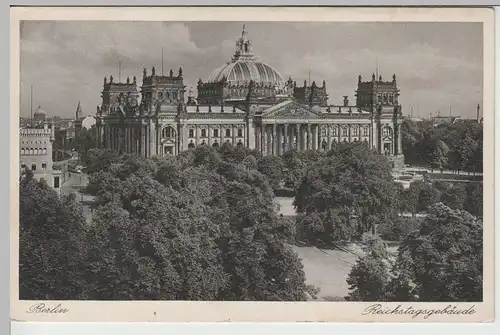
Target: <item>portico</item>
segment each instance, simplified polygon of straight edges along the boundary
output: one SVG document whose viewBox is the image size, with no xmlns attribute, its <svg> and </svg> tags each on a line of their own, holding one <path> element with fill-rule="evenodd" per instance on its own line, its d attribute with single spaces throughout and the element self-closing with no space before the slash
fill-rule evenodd
<svg viewBox="0 0 500 335">
<path fill-rule="evenodd" d="M 315 150 L 319 149 L 319 123 L 311 123 L 304 120 L 289 120 L 286 122 L 279 121 L 273 122 L 266 121 L 256 128 L 256 140 L 257 146 L 264 155 L 280 155 L 289 150 L 303 151 L 310 150 Z"/>
</svg>

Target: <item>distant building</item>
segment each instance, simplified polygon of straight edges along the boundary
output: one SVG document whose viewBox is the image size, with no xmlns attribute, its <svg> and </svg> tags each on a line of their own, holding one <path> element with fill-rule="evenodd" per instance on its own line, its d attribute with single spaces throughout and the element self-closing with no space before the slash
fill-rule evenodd
<svg viewBox="0 0 500 335">
<path fill-rule="evenodd" d="M 83 116 L 83 112 L 79 100 L 75 114 L 74 127 L 74 136 L 77 137 L 80 131 L 84 128 L 88 130 L 94 125 L 96 124 L 96 118 L 93 116 Z"/>
<path fill-rule="evenodd" d="M 37 110 L 34 112 L 33 117 L 33 123 L 36 124 L 42 123 L 45 122 L 46 118 L 46 114 L 45 111 L 42 110 L 40 106 L 38 106 Z"/>
<path fill-rule="evenodd" d="M 461 122 L 468 123 L 483 123 L 483 119 L 480 115 L 480 106 L 478 103 L 476 111 L 476 118 L 469 118 L 461 116 L 439 116 L 432 118 L 433 124 L 434 126 L 445 125 L 449 125 Z"/>
<path fill-rule="evenodd" d="M 52 147 L 55 139 L 55 129 L 53 123 L 50 128 L 49 128 L 47 123 L 36 127 L 20 128 L 20 166 L 23 171 L 26 167 L 33 171 L 35 178 L 39 180 L 44 179 L 48 184 L 50 186 L 56 189 L 59 189 L 61 185 L 61 171 L 53 169 Z"/>
</svg>

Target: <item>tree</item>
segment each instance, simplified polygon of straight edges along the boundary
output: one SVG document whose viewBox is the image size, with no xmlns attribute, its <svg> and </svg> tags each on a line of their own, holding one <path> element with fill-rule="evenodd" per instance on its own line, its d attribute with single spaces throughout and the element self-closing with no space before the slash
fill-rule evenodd
<svg viewBox="0 0 500 335">
<path fill-rule="evenodd" d="M 442 172 L 446 165 L 447 165 L 449 148 L 448 147 L 442 140 L 436 142 L 434 149 L 432 153 L 431 167 L 439 168 Z"/>
<path fill-rule="evenodd" d="M 32 171 L 28 170 L 21 176 L 20 185 L 19 258 L 19 298 L 33 300 L 71 300 L 82 285 L 83 279 L 80 272 L 83 244 L 81 243 L 86 224 L 83 215 L 81 206 L 75 201 L 74 196 L 65 196 L 61 197 L 44 181 L 34 180 Z"/>
<path fill-rule="evenodd" d="M 351 291 L 346 299 L 352 301 L 386 301 L 387 297 L 387 289 L 390 279 L 391 260 L 386 247 L 380 239 L 370 239 L 367 244 L 364 251 L 365 255 L 358 260 L 351 270 L 347 278 L 347 282 Z"/>
<path fill-rule="evenodd" d="M 400 241 L 407 237 L 411 233 L 419 229 L 420 223 L 418 218 L 398 217 L 397 218 L 390 220 L 385 221 L 380 224 L 378 228 L 378 232 L 385 240 L 394 241 Z"/>
<path fill-rule="evenodd" d="M 283 172 L 284 166 L 281 157 L 275 156 L 263 156 L 258 162 L 258 171 L 265 175 L 269 181 L 273 189 L 278 189 L 283 178 Z"/>
<path fill-rule="evenodd" d="M 398 262 L 394 269 L 396 276 L 393 280 L 392 287 L 392 295 L 414 297 L 419 301 L 482 301 L 483 265 L 482 267 L 483 247 L 482 238 L 483 230 L 481 222 L 465 211 L 453 210 L 440 203 L 432 206 L 419 231 L 409 235 L 399 248 Z M 400 280 L 403 275 L 407 280 Z"/>
<path fill-rule="evenodd" d="M 468 212 L 477 217 L 483 217 L 483 182 L 474 182 L 467 185 L 466 191 L 467 195 L 464 204 L 464 209 Z"/>
<path fill-rule="evenodd" d="M 452 209 L 459 210 L 463 209 L 464 205 L 467 195 L 466 186 L 462 183 L 458 183 L 447 189 L 441 194 L 441 201 L 447 206 Z"/>
<path fill-rule="evenodd" d="M 424 181 L 416 181 L 411 183 L 409 188 L 404 191 L 404 197 L 406 205 L 406 209 L 410 211 L 414 217 L 416 213 L 424 211 L 431 205 L 439 201 L 441 195 L 440 191 L 431 184 Z"/>
<path fill-rule="evenodd" d="M 298 187 L 294 204 L 299 214 L 297 218 L 304 227 L 307 236 L 314 242 L 319 239 L 326 243 L 341 240 L 348 240 L 355 234 L 360 234 L 374 229 L 375 225 L 386 218 L 396 214 L 396 197 L 397 189 L 393 180 L 389 163 L 385 157 L 359 144 L 347 144 L 338 146 L 329 153 L 327 157 L 308 167 Z"/>
<path fill-rule="evenodd" d="M 89 150 L 97 147 L 97 129 L 94 124 L 90 129 L 82 128 L 78 132 L 74 142 L 73 143 L 74 149 L 78 152 L 79 156 L 82 161 L 87 161 L 87 155 Z"/>
<path fill-rule="evenodd" d="M 273 191 L 265 175 L 258 172 L 250 161 L 256 161 L 252 153 L 226 146 L 225 159 L 214 148 L 200 147 L 175 157 L 147 159 L 124 156 L 106 168 L 93 173 L 89 185 L 101 201 L 101 208 L 97 210 L 90 240 L 98 239 L 87 254 L 86 263 L 91 272 L 85 277 L 93 279 L 84 285 L 86 297 L 98 299 L 136 299 L 235 300 L 306 300 L 314 291 L 305 284 L 305 275 L 299 258 L 286 243 L 293 238 L 294 230 L 293 224 L 285 220 L 278 220 Z"/>
</svg>

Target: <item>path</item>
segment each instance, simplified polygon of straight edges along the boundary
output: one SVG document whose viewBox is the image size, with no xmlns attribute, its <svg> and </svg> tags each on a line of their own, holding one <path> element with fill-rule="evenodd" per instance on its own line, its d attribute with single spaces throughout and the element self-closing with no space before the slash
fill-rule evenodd
<svg viewBox="0 0 500 335">
<path fill-rule="evenodd" d="M 92 210 L 88 204 L 94 202 L 94 196 L 82 193 L 82 189 L 89 183 L 88 175 L 84 173 L 72 173 L 71 171 L 70 175 L 62 185 L 60 191 L 61 194 L 65 195 L 74 194 L 76 198 L 76 201 L 82 202 L 83 210 L 86 221 L 90 223 L 92 219 Z"/>
</svg>

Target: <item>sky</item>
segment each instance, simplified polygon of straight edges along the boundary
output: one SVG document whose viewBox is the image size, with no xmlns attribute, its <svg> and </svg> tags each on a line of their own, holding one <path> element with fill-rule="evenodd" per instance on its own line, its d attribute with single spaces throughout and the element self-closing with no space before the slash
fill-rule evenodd
<svg viewBox="0 0 500 335">
<path fill-rule="evenodd" d="M 341 104 L 342 96 L 347 95 L 353 104 L 358 75 L 362 75 L 363 80 L 370 80 L 378 65 L 378 73 L 387 81 L 396 73 L 403 114 L 424 117 L 450 114 L 475 117 L 477 104 L 482 104 L 483 88 L 483 39 L 481 23 L 307 23 L 285 22 L 247 22 L 247 30 L 253 45 L 253 50 L 260 60 L 274 67 L 286 81 L 290 77 L 300 85 L 310 77 L 319 84 L 326 80 L 330 104 Z M 30 117 L 30 88 L 33 84 L 33 111 L 38 105 L 50 116 L 73 117 L 80 100 L 84 115 L 94 115 L 100 102 L 104 76 L 113 75 L 115 83 L 119 76 L 119 60 L 122 64 L 122 82 L 136 75 L 139 85 L 142 80 L 142 69 L 146 67 L 149 74 L 154 65 L 157 73 L 161 73 L 162 53 L 165 75 L 172 68 L 175 74 L 182 66 L 185 85 L 195 87 L 199 78 L 205 81 L 212 70 L 229 61 L 235 50 L 235 41 L 241 34 L 243 22 L 155 22 L 25 21 L 21 24 L 20 56 L 21 60 L 20 116 Z"/>
</svg>

